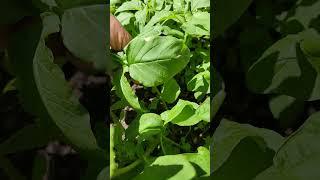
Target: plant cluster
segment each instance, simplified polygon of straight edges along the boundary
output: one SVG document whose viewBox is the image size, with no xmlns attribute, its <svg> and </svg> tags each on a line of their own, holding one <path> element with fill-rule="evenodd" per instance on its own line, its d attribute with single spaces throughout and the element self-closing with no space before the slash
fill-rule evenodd
<svg viewBox="0 0 320 180">
<path fill-rule="evenodd" d="M 278 180 L 293 179 L 300 180 L 320 178 L 320 174 L 316 167 L 319 163 L 320 151 L 318 140 L 320 136 L 319 90 L 320 30 L 319 26 L 320 18 L 320 1 L 312 0 L 273 1 L 265 0 L 247 0 L 233 1 L 229 4 L 221 0 L 217 0 L 215 5 L 214 24 L 216 57 L 214 66 L 219 73 L 215 72 L 214 82 L 221 85 L 213 87 L 219 90 L 214 91 L 213 106 L 214 123 L 216 128 L 213 137 L 211 157 L 212 179 L 247 179 L 264 180 L 271 179 Z"/>
<path fill-rule="evenodd" d="M 111 125 L 110 168 L 111 179 L 192 179 L 198 177 L 208 177 L 210 173 L 210 154 L 209 150 L 210 140 L 209 132 L 210 124 L 210 51 L 210 0 L 132 0 L 126 1 L 116 0 L 111 2 L 111 11 L 134 38 L 121 53 L 112 52 L 113 67 L 112 90 L 112 104 L 110 112 L 113 124 Z"/>
</svg>

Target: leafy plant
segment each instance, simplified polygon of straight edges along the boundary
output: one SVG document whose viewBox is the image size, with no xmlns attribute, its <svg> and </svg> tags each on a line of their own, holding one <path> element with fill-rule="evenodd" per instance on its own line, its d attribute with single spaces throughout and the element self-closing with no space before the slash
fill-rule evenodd
<svg viewBox="0 0 320 180">
<path fill-rule="evenodd" d="M 210 17 L 209 12 L 210 0 L 201 1 L 185 0 L 180 1 L 164 0 L 157 1 L 149 0 L 140 1 L 136 0 L 111 2 L 111 10 L 127 30 L 133 35 L 133 39 L 125 48 L 123 52 L 112 53 L 116 64 L 113 68 L 113 92 L 111 113 L 113 121 L 112 127 L 113 131 L 111 154 L 111 179 L 118 179 L 169 179 L 192 179 L 198 177 L 208 177 L 210 173 L 209 142 L 204 139 L 210 138 L 207 133 L 209 129 L 210 114 Z"/>
</svg>

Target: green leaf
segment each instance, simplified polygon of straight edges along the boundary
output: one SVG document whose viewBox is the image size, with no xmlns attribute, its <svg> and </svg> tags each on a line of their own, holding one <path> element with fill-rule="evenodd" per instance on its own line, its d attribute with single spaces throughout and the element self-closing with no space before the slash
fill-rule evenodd
<svg viewBox="0 0 320 180">
<path fill-rule="evenodd" d="M 203 120 L 207 122 L 210 122 L 210 97 L 209 97 L 196 109 L 195 114 L 195 116 L 199 117 L 202 121 Z"/>
<path fill-rule="evenodd" d="M 124 73 L 121 73 L 120 77 L 116 76 L 115 80 L 117 83 L 117 89 L 121 90 L 120 91 L 121 96 L 125 97 L 124 98 L 129 104 L 133 108 L 138 111 L 145 112 L 146 110 L 143 105 L 139 100 L 135 93 L 131 87 L 128 81 L 128 80 L 125 75 L 125 71 L 122 72 Z"/>
<path fill-rule="evenodd" d="M 42 37 L 40 40 L 33 58 L 33 69 L 34 79 L 42 101 L 47 111 L 50 118 L 63 133 L 66 138 L 79 150 L 85 153 L 96 151 L 101 157 L 101 149 L 98 147 L 97 142 L 91 129 L 89 113 L 85 109 L 79 102 L 77 98 L 76 98 L 68 84 L 61 69 L 53 61 L 53 55 L 50 49 L 46 47 L 44 38 L 49 34 L 54 32 L 58 29 L 51 27 L 59 27 L 59 23 L 51 21 L 52 16 L 47 16 L 43 18 L 44 24 L 56 23 L 55 26 L 44 26 Z"/>
<path fill-rule="evenodd" d="M 105 180 L 109 178 L 110 177 L 109 174 L 109 166 L 107 167 L 105 167 L 99 174 L 97 178 L 97 180 Z"/>
<path fill-rule="evenodd" d="M 163 127 L 163 121 L 161 118 L 161 116 L 153 113 L 148 113 L 142 115 L 139 120 L 139 133 L 143 138 L 147 138 L 149 137 L 160 133 Z"/>
<path fill-rule="evenodd" d="M 169 36 L 150 36 L 146 37 L 136 37 L 128 46 L 125 51 L 127 55 L 127 59 L 128 63 L 130 76 L 134 79 L 138 81 L 147 87 L 151 87 L 163 84 L 174 76 L 182 70 L 188 64 L 190 57 L 190 51 L 188 47 L 184 44 L 182 40 Z"/>
<path fill-rule="evenodd" d="M 320 159 L 320 147 L 319 143 L 317 143 L 320 136 L 320 114 L 319 112 L 310 116 L 306 121 L 295 133 L 290 136 L 277 152 L 274 158 L 274 165 L 264 172 L 257 176 L 256 180 L 264 180 L 269 179 L 284 180 L 290 179 L 297 180 L 302 180 L 306 179 L 315 180 L 320 178 L 320 173 L 316 167 Z"/>
<path fill-rule="evenodd" d="M 5 85 L 5 86 L 2 92 L 4 94 L 10 91 L 13 91 L 17 89 L 16 86 L 16 79 L 15 78 L 11 80 Z"/>
<path fill-rule="evenodd" d="M 152 28 L 152 26 L 153 26 L 158 23 L 169 19 L 171 18 L 175 18 L 173 17 L 174 13 L 171 11 L 164 10 L 160 11 L 157 11 L 155 14 L 146 25 L 143 30 L 143 31 Z"/>
<path fill-rule="evenodd" d="M 210 0 L 191 0 L 191 10 L 194 11 L 195 11 L 201 8 L 209 8 L 210 6 Z"/>
<path fill-rule="evenodd" d="M 275 132 L 266 129 L 258 128 L 245 124 L 240 124 L 230 121 L 226 120 L 222 120 L 219 126 L 215 132 L 213 138 L 213 146 L 211 156 L 211 162 L 213 162 L 212 171 L 214 172 L 218 170 L 226 161 L 229 157 L 232 151 L 240 142 L 240 141 L 246 137 L 262 137 L 265 142 L 267 147 L 273 151 L 277 151 L 283 143 L 283 137 Z"/>
<path fill-rule="evenodd" d="M 215 116 L 219 110 L 223 103 L 225 99 L 226 95 L 225 91 L 223 89 L 221 90 L 213 97 L 212 102 L 213 109 L 212 110 L 211 117 L 215 117 Z"/>
<path fill-rule="evenodd" d="M 120 13 L 118 12 L 129 11 L 135 11 L 142 10 L 143 6 L 141 1 L 135 0 L 131 0 L 133 1 L 129 1 L 122 3 L 122 5 L 116 10 L 115 14 Z"/>
<path fill-rule="evenodd" d="M 284 95 L 277 95 L 270 100 L 269 105 L 271 111 L 274 117 L 275 118 L 279 120 L 280 127 L 285 129 L 295 127 L 299 124 L 296 123 L 299 122 L 299 118 L 300 118 L 304 110 L 304 105 L 305 105 L 303 101 L 300 101 L 292 97 Z"/>
<path fill-rule="evenodd" d="M 123 12 L 117 15 L 117 20 L 124 26 L 128 25 L 128 23 L 129 25 L 131 20 L 134 16 L 134 14 L 130 12 Z"/>
<path fill-rule="evenodd" d="M 107 35 L 108 26 L 107 25 L 107 5 L 92 5 L 90 6 L 85 6 L 77 8 L 69 9 L 64 12 L 61 23 L 62 29 L 61 33 L 63 38 L 63 42 L 66 47 L 70 52 L 81 60 L 92 64 L 96 69 L 101 71 L 105 71 L 107 66 L 110 66 L 110 62 L 107 57 L 107 50 L 109 47 L 106 42 L 109 37 Z"/>
<path fill-rule="evenodd" d="M 165 156 L 161 156 L 156 159 L 151 165 L 146 168 L 145 169 L 141 174 L 134 178 L 134 180 L 154 179 L 157 180 L 164 180 L 168 179 L 172 180 L 193 179 L 196 175 L 196 171 L 195 169 L 185 156 L 181 155 L 169 155 Z"/>
<path fill-rule="evenodd" d="M 298 43 L 307 39 L 305 38 L 310 31 L 306 31 L 295 35 L 289 35 L 274 44 L 262 55 L 260 59 L 251 66 L 247 75 L 247 80 L 249 88 L 254 92 L 268 94 L 274 93 L 275 94 L 283 94 L 302 100 L 306 100 L 310 101 L 319 99 L 320 95 L 319 91 L 320 85 L 320 80 L 319 73 L 315 69 L 311 63 L 312 63 L 304 53 L 301 48 L 302 44 Z M 258 81 L 256 77 L 260 77 Z"/>
<path fill-rule="evenodd" d="M 197 176 L 206 176 L 210 175 L 210 151 L 206 148 L 201 146 L 197 148 L 198 152 L 196 153 L 187 153 L 183 154 L 187 159 L 189 162 L 193 163 L 202 170 L 200 171 L 199 169 L 197 172 Z"/>
<path fill-rule="evenodd" d="M 161 114 L 162 119 L 165 121 L 165 125 L 166 124 L 170 122 L 176 124 L 180 126 L 191 126 L 195 124 L 196 124 L 202 120 L 202 118 L 196 115 L 196 109 L 200 106 L 196 103 L 180 99 L 176 105 L 170 110 L 166 111 Z M 201 110 L 200 108 L 199 113 Z"/>
<path fill-rule="evenodd" d="M 233 24 L 236 22 L 249 6 L 251 4 L 252 0 L 216 0 L 217 1 L 213 1 L 213 5 L 215 15 L 213 17 L 213 31 L 214 37 L 217 37 Z"/>
<path fill-rule="evenodd" d="M 197 74 L 188 82 L 187 87 L 188 90 L 191 91 L 195 92 L 195 98 L 198 100 L 205 95 L 209 93 L 210 93 L 210 73 L 209 71 L 205 71 Z"/>
<path fill-rule="evenodd" d="M 182 29 L 187 33 L 191 35 L 198 36 L 210 36 L 210 14 L 207 12 L 197 12 L 193 14 L 190 19 L 186 19 L 188 20 L 183 24 L 182 25 Z"/>
<path fill-rule="evenodd" d="M 181 92 L 180 86 L 179 85 L 174 78 L 173 78 L 166 82 L 165 82 L 162 88 L 161 93 L 161 98 L 165 101 L 169 103 L 173 103 L 179 96 Z"/>
</svg>

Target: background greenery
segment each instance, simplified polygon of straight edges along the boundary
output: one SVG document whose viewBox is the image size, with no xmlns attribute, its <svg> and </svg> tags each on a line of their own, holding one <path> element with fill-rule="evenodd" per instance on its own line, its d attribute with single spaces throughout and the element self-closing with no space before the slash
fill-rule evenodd
<svg viewBox="0 0 320 180">
<path fill-rule="evenodd" d="M 312 179 L 319 179 L 320 175 L 316 167 L 319 162 L 320 149 L 317 140 L 320 134 L 319 117 L 319 54 L 320 46 L 319 42 L 320 2 L 313 0 L 257 0 L 223 1 L 216 0 L 214 5 L 213 28 L 215 35 L 213 53 L 214 51 L 214 62 L 213 66 L 217 72 L 213 81 L 216 85 L 214 93 L 213 106 L 213 141 L 211 151 L 211 162 L 212 178 L 217 179 L 283 179 L 295 179 L 299 180 Z"/>
</svg>

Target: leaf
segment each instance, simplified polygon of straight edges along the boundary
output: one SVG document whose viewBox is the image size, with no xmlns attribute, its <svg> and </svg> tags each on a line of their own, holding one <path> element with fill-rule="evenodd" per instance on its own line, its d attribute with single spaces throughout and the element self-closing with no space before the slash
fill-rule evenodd
<svg viewBox="0 0 320 180">
<path fill-rule="evenodd" d="M 122 3 L 122 5 L 116 10 L 115 14 L 125 11 L 135 11 L 142 10 L 143 6 L 142 7 L 142 2 L 137 0 L 131 0 L 133 1 L 129 1 Z"/>
<path fill-rule="evenodd" d="M 107 5 L 92 5 L 90 6 L 85 6 L 66 10 L 62 16 L 61 26 L 62 28 L 61 35 L 62 33 L 63 42 L 66 47 L 71 53 L 85 62 L 92 64 L 97 70 L 105 71 L 108 65 L 109 67 L 111 62 L 107 59 L 107 50 L 109 47 L 106 42 L 109 37 L 107 35 L 108 26 L 107 25 Z"/>
<path fill-rule="evenodd" d="M 209 71 L 205 71 L 197 74 L 187 83 L 187 88 L 190 92 L 191 91 L 195 92 L 195 98 L 198 100 L 205 95 L 209 93 L 210 93 L 210 73 Z"/>
<path fill-rule="evenodd" d="M 158 23 L 169 19 L 172 18 L 173 18 L 174 13 L 171 11 L 165 10 L 161 10 L 163 11 L 157 11 L 155 14 L 146 25 L 142 31 L 150 29 L 153 26 Z"/>
<path fill-rule="evenodd" d="M 165 125 L 166 124 L 170 122 L 176 124 L 180 126 L 191 126 L 195 124 L 196 124 L 202 120 L 202 118 L 196 115 L 196 109 L 200 106 L 196 103 L 180 99 L 176 105 L 170 110 L 166 111 L 161 114 L 162 119 L 165 121 Z"/>
<path fill-rule="evenodd" d="M 40 40 L 33 58 L 33 67 L 34 79 L 42 101 L 51 119 L 63 133 L 66 138 L 79 150 L 85 153 L 96 151 L 101 156 L 101 150 L 98 146 L 91 128 L 89 114 L 79 102 L 77 98 L 72 93 L 71 87 L 69 87 L 62 71 L 53 61 L 53 55 L 50 49 L 46 47 L 44 38 L 49 34 L 57 30 L 50 27 L 44 26 L 42 37 Z M 46 16 L 43 20 L 45 24 L 50 22 L 52 16 Z M 57 25 L 52 27 L 59 26 L 58 22 L 53 22 Z"/>
<path fill-rule="evenodd" d="M 180 86 L 179 85 L 176 81 L 176 80 L 172 78 L 172 79 L 168 80 L 170 81 L 165 82 L 162 88 L 161 93 L 161 98 L 165 101 L 169 103 L 173 103 L 177 99 L 181 92 Z"/>
<path fill-rule="evenodd" d="M 195 11 L 201 8 L 209 8 L 210 6 L 210 0 L 191 0 L 191 10 L 194 11 Z"/>
<path fill-rule="evenodd" d="M 104 180 L 109 178 L 109 166 L 107 167 L 105 167 L 99 174 L 97 178 L 97 180 Z"/>
<path fill-rule="evenodd" d="M 15 78 L 11 80 L 5 85 L 5 86 L 2 92 L 4 94 L 10 91 L 12 91 L 16 90 L 16 79 Z"/>
<path fill-rule="evenodd" d="M 196 110 L 195 112 L 195 116 L 197 116 L 203 120 L 207 122 L 210 122 L 210 97 L 208 97 Z"/>
<path fill-rule="evenodd" d="M 134 180 L 154 179 L 157 180 L 166 180 L 164 179 L 172 180 L 191 179 L 195 177 L 196 176 L 196 172 L 194 168 L 187 159 L 187 158 L 182 155 L 168 155 L 164 156 L 161 156 L 156 159 L 151 165 L 146 168 L 145 169 L 141 174 L 134 178 Z"/>
<path fill-rule="evenodd" d="M 197 12 L 193 14 L 190 19 L 187 19 L 187 22 L 186 22 L 182 24 L 182 29 L 187 33 L 196 36 L 210 36 L 210 14 L 207 12 Z"/>
<path fill-rule="evenodd" d="M 184 44 L 182 40 L 169 36 L 150 36 L 145 38 L 141 37 L 137 37 L 132 40 L 125 51 L 127 58 L 129 69 L 130 76 L 134 79 L 138 81 L 147 87 L 151 87 L 163 84 L 174 76 L 182 70 L 188 64 L 190 57 L 190 51 L 188 47 Z"/>
<path fill-rule="evenodd" d="M 117 16 L 117 20 L 124 26 L 125 26 L 129 24 L 130 24 L 130 20 L 134 17 L 134 14 L 130 12 L 123 12 L 118 15 Z"/>
<path fill-rule="evenodd" d="M 296 127 L 298 125 L 297 123 L 302 114 L 304 109 L 304 105 L 305 105 L 303 101 L 300 101 L 292 97 L 284 95 L 280 95 L 273 97 L 269 102 L 269 106 L 274 118 L 278 119 L 279 121 L 280 126 L 285 129 L 288 128 Z"/>
<path fill-rule="evenodd" d="M 295 133 L 290 136 L 277 152 L 276 156 L 274 158 L 274 165 L 264 172 L 257 176 L 256 180 L 273 179 L 279 180 L 286 179 L 302 180 L 306 179 L 315 180 L 320 178 L 320 174 L 316 167 L 320 159 L 320 148 L 319 143 L 317 143 L 320 136 L 320 114 L 319 112 L 310 116 L 306 121 Z"/>
<path fill-rule="evenodd" d="M 142 115 L 139 120 L 139 133 L 143 138 L 147 138 L 149 137 L 160 133 L 163 127 L 163 121 L 161 118 L 161 116 L 153 113 L 148 113 Z"/>
<path fill-rule="evenodd" d="M 252 0 L 227 0 L 229 1 L 223 0 L 216 0 L 215 2 L 214 0 L 212 5 L 214 9 L 213 11 L 215 14 L 213 17 L 213 31 L 214 37 L 216 37 L 223 33 L 224 31 L 237 21 L 249 6 L 251 4 Z"/>
<path fill-rule="evenodd" d="M 147 111 L 144 107 L 142 103 L 141 103 L 133 90 L 130 85 L 127 78 L 126 77 L 124 73 L 126 72 L 124 71 L 125 72 L 121 73 L 120 77 L 116 77 L 115 79 L 117 83 L 117 88 L 119 88 L 121 95 L 129 104 L 133 108 L 138 111 L 144 112 Z"/>
<path fill-rule="evenodd" d="M 298 42 L 304 41 L 306 34 L 310 33 L 310 31 L 306 31 L 295 35 L 289 35 L 275 43 L 267 50 L 265 52 L 259 60 L 251 66 L 247 75 L 247 80 L 249 88 L 253 91 L 259 93 L 269 94 L 271 93 L 287 95 L 298 99 L 310 101 L 319 99 L 320 97 L 319 91 L 320 83 L 319 73 L 314 68 L 309 60 L 302 50 L 302 45 Z M 255 78 L 255 77 L 259 77 L 259 81 Z"/>
<path fill-rule="evenodd" d="M 198 152 L 196 153 L 187 153 L 183 154 L 187 159 L 189 162 L 193 163 L 200 168 L 204 172 L 199 171 L 197 171 L 197 176 L 206 176 L 210 175 L 210 151 L 206 148 L 201 146 L 197 148 Z M 201 174 L 199 173 L 201 172 Z"/>
<path fill-rule="evenodd" d="M 226 91 L 225 93 L 224 89 L 221 90 L 213 97 L 212 102 L 212 106 L 213 110 L 212 110 L 211 115 L 212 117 L 216 117 L 215 116 L 218 112 L 224 101 L 226 96 Z"/>
<path fill-rule="evenodd" d="M 213 144 L 211 156 L 213 164 L 212 165 L 213 172 L 217 171 L 226 161 L 229 157 L 232 151 L 240 142 L 240 141 L 246 137 L 260 137 L 264 140 L 267 147 L 273 151 L 277 151 L 283 143 L 283 137 L 275 132 L 266 129 L 258 128 L 245 124 L 240 124 L 226 120 L 222 120 L 219 126 L 215 132 L 213 136 Z"/>
</svg>

